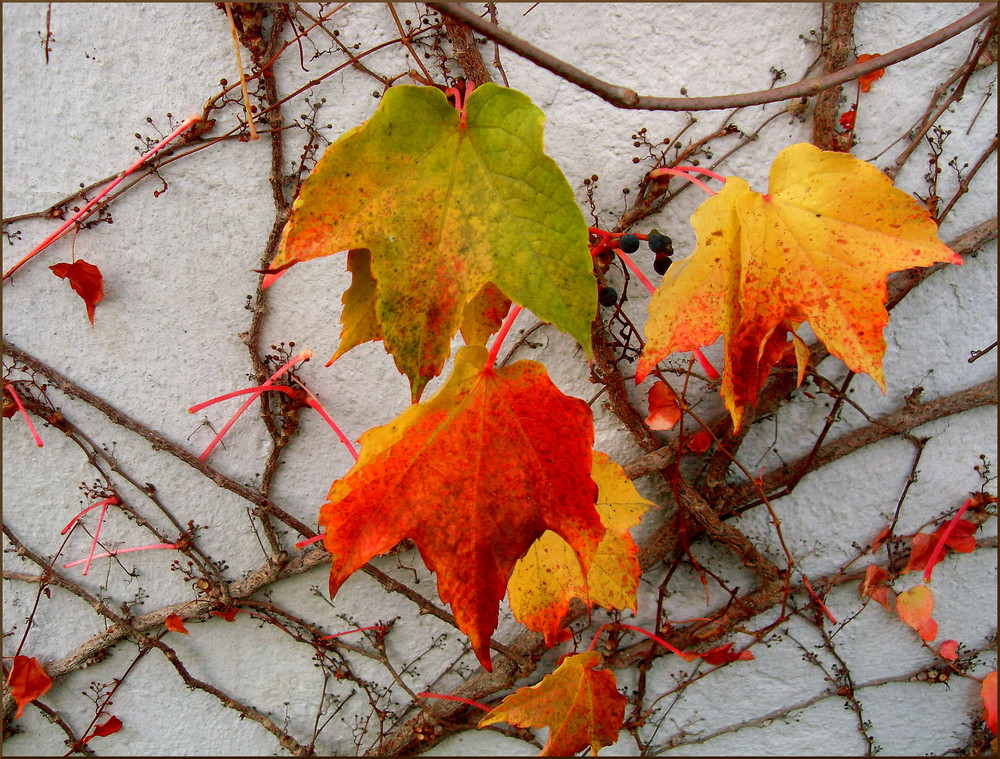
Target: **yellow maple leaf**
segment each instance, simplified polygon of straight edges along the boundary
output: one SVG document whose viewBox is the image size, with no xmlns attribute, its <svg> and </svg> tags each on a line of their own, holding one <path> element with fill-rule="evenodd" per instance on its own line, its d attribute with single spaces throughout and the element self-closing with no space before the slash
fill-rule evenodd
<svg viewBox="0 0 1000 759">
<path fill-rule="evenodd" d="M 544 634 L 547 645 L 551 646 L 567 636 L 560 624 L 574 598 L 609 609 L 635 609 L 640 572 L 637 560 L 638 549 L 628 531 L 637 524 L 651 503 L 641 497 L 620 466 L 603 453 L 594 451 L 591 476 L 598 486 L 597 511 L 606 530 L 585 578 L 575 551 L 554 531 L 546 531 L 517 563 L 508 585 L 508 599 L 515 618 L 529 628 Z"/>
<path fill-rule="evenodd" d="M 690 220 L 698 238 L 695 254 L 671 267 L 652 299 L 645 329 L 648 341 L 637 365 L 636 380 L 641 383 L 659 360 L 674 352 L 692 350 L 712 342 L 721 334 L 725 339 L 725 361 L 721 393 L 737 429 L 745 407 L 751 406 L 780 352 L 766 349 L 773 335 L 807 321 L 821 341 L 853 371 L 869 374 L 884 391 L 883 370 L 886 276 L 895 271 L 942 262 L 961 263 L 961 258 L 940 241 L 934 221 L 923 207 L 875 167 L 848 154 L 824 151 L 803 142 L 784 149 L 772 164 L 768 194 L 756 193 L 739 177 L 729 177 L 722 191 L 701 205 Z M 796 343 L 800 375 L 804 354 Z"/>
<path fill-rule="evenodd" d="M 501 721 L 524 727 L 550 727 L 549 738 L 539 755 L 545 756 L 571 756 L 589 744 L 593 756 L 603 747 L 616 742 L 624 719 L 624 711 L 627 699 L 618 692 L 614 675 L 608 670 L 595 670 L 602 657 L 595 650 L 566 657 L 558 668 L 534 686 L 522 688 L 506 698 L 479 722 L 479 728 Z"/>
</svg>

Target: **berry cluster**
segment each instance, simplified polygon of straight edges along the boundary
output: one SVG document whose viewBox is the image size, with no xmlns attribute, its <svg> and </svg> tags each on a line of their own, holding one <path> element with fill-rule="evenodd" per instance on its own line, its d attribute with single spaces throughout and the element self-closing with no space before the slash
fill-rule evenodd
<svg viewBox="0 0 1000 759">
<path fill-rule="evenodd" d="M 672 241 L 670 237 L 661 234 L 654 228 L 646 237 L 647 244 L 655 256 L 654 263 L 654 269 L 661 276 L 665 274 L 671 262 L 671 258 L 673 254 Z M 618 247 L 627 254 L 635 253 L 640 248 L 640 238 L 636 235 L 631 233 L 622 236 L 618 242 Z"/>
</svg>

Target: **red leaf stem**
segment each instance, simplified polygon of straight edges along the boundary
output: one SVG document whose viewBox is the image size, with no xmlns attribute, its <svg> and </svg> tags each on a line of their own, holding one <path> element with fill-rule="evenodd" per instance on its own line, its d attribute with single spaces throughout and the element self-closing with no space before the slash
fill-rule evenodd
<svg viewBox="0 0 1000 759">
<path fill-rule="evenodd" d="M 968 507 L 974 503 L 973 499 L 969 498 L 960 508 L 953 519 L 949 523 L 941 535 L 929 558 L 925 569 L 923 578 L 925 583 L 930 581 L 934 567 L 941 557 L 946 543 L 962 516 Z"/>
<path fill-rule="evenodd" d="M 170 543 L 162 543 L 143 546 L 115 550 L 72 562 L 63 565 L 64 568 L 70 568 L 89 561 L 114 556 L 119 554 L 137 551 L 157 549 L 176 549 L 178 545 Z"/>
<path fill-rule="evenodd" d="M 497 334 L 491 347 L 486 364 L 486 368 L 493 369 L 500 348 L 504 340 L 512 327 L 515 320 L 523 309 L 520 305 L 514 304 Z"/>
<path fill-rule="evenodd" d="M 490 708 L 478 702 L 461 697 L 450 695 L 433 693 L 424 691 L 416 695 L 421 698 L 436 698 L 453 701 L 461 703 L 478 708 L 486 712 L 492 711 Z"/>
<path fill-rule="evenodd" d="M 312 357 L 311 349 L 306 349 L 289 360 L 277 370 L 261 385 L 256 388 L 251 396 L 237 411 L 210 443 L 203 453 L 199 456 L 199 460 L 205 460 L 219 443 L 223 437 L 238 419 L 261 394 L 272 387 L 273 382 L 292 367 L 295 363 Z"/>
<path fill-rule="evenodd" d="M 808 592 L 813 599 L 824 614 L 830 621 L 833 624 L 838 624 L 836 619 L 829 609 L 816 593 L 810 584 L 807 577 L 803 574 L 803 583 Z"/>
<path fill-rule="evenodd" d="M 188 118 L 166 137 L 158 143 L 148 152 L 142 156 L 71 217 L 58 229 L 44 240 L 3 275 L 3 279 L 7 279 L 29 260 L 53 243 L 77 222 L 81 219 L 121 182 L 173 140 L 201 119 L 201 115 L 195 114 Z"/>
<path fill-rule="evenodd" d="M 10 394 L 21 413 L 33 437 L 35 442 L 38 447 L 43 447 L 43 443 L 21 400 L 13 387 L 12 383 L 5 383 L 3 387 Z"/>
</svg>

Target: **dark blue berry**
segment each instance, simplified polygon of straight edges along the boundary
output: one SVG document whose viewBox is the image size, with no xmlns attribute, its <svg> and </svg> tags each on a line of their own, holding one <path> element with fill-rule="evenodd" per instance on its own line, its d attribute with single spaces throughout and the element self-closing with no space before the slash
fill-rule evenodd
<svg viewBox="0 0 1000 759">
<path fill-rule="evenodd" d="M 668 237 L 661 234 L 653 230 L 648 236 L 647 243 L 651 251 L 655 253 L 665 253 L 669 248 L 672 252 L 672 240 Z"/>
<path fill-rule="evenodd" d="M 601 288 L 599 295 L 599 302 L 601 306 L 608 307 L 614 306 L 618 300 L 618 294 L 614 288 L 605 286 Z"/>
<path fill-rule="evenodd" d="M 657 257 L 654 263 L 654 270 L 661 276 L 666 273 L 672 262 L 670 258 L 666 256 L 661 257 Z"/>
<path fill-rule="evenodd" d="M 628 254 L 636 253 L 640 246 L 640 242 L 637 236 L 633 234 L 625 234 L 619 240 L 618 247 L 624 252 Z"/>
</svg>

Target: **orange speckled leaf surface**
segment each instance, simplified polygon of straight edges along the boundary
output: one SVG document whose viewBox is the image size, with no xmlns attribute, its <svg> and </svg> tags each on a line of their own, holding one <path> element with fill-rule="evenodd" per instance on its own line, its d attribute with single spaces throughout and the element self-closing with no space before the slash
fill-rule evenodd
<svg viewBox="0 0 1000 759">
<path fill-rule="evenodd" d="M 570 635 L 560 625 L 574 597 L 607 609 L 636 609 L 636 596 L 641 572 L 637 560 L 638 549 L 629 532 L 652 504 L 640 495 L 621 467 L 605 454 L 595 451 L 593 455 L 592 476 L 598 486 L 597 510 L 607 530 L 587 574 L 583 574 L 573 549 L 558 535 L 550 531 L 542 535 L 516 565 L 508 586 L 509 602 L 516 619 L 531 629 L 544 634 L 547 645 L 551 646 Z"/>
<path fill-rule="evenodd" d="M 376 329 L 368 325 L 358 336 L 381 336 L 400 371 L 409 376 L 414 400 L 418 399 L 427 381 L 441 372 L 466 308 L 490 281 L 506 296 L 577 339 L 590 354 L 590 323 L 597 308 L 586 222 L 559 167 L 543 152 L 543 114 L 524 94 L 488 83 L 471 92 L 466 103 L 466 123 L 437 88 L 406 85 L 391 87 L 368 122 L 346 133 L 329 147 L 303 186 L 283 233 L 280 250 L 272 264 L 275 269 L 344 250 L 367 249 L 371 254 L 368 275 L 353 266 L 355 278 L 367 276 L 373 289 Z M 368 318 L 369 308 L 344 309 L 345 332 L 354 318 Z"/>
<path fill-rule="evenodd" d="M 566 657 L 558 668 L 534 686 L 522 688 L 508 696 L 479 723 L 480 728 L 500 721 L 523 727 L 550 727 L 549 737 L 540 756 L 571 756 L 589 745 L 593 756 L 603 747 L 617 742 L 623 719 L 627 699 L 617 691 L 615 675 L 608 670 L 595 670 L 602 658 L 596 651 L 588 651 Z"/>
<path fill-rule="evenodd" d="M 606 531 L 595 507 L 598 488 L 591 478 L 592 416 L 587 403 L 560 393 L 539 363 L 524 360 L 498 370 L 485 368 L 488 352 L 483 346 L 467 346 L 459 350 L 451 376 L 430 400 L 411 406 L 389 424 L 362 434 L 360 459 L 347 475 L 333 484 L 318 520 L 325 529 L 324 547 L 332 554 L 330 593 L 335 594 L 346 578 L 373 556 L 386 552 L 406 537 L 413 539 L 427 567 L 438 574 L 438 594 L 453 610 L 457 624 L 469 637 L 481 664 L 490 670 L 489 639 L 497 623 L 499 606 L 515 564 L 547 529 L 554 531 L 572 547 L 586 572 Z"/>
<path fill-rule="evenodd" d="M 744 408 L 753 404 L 778 352 L 764 353 L 773 332 L 807 321 L 829 350 L 854 371 L 867 373 L 883 388 L 882 358 L 885 348 L 883 330 L 889 320 L 885 307 L 887 274 L 895 271 L 942 262 L 961 263 L 961 258 L 939 240 L 935 222 L 916 200 L 896 188 L 878 169 L 848 154 L 824 151 L 803 142 L 783 150 L 772 164 L 768 194 L 754 193 L 744 180 L 730 176 L 721 192 L 701 205 L 690 220 L 699 240 L 693 256 L 673 266 L 652 299 L 646 328 L 647 343 L 637 368 L 637 381 L 642 381 L 659 360 L 676 351 L 691 350 L 725 336 L 725 357 L 722 394 L 735 426 L 739 428 Z"/>
</svg>

